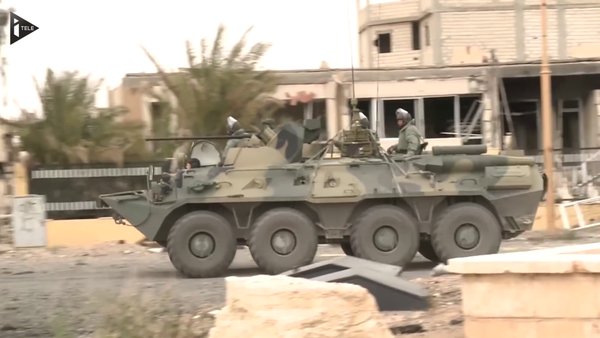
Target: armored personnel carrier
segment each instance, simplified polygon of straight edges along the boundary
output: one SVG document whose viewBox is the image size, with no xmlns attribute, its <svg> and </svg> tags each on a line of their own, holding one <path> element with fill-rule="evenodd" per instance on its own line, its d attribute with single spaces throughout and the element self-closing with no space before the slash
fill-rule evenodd
<svg viewBox="0 0 600 338">
<path fill-rule="evenodd" d="M 264 272 L 274 274 L 309 264 L 314 260 L 318 244 L 331 243 L 340 245 L 346 254 L 374 261 L 402 266 L 410 262 L 418 251 L 432 261 L 446 261 L 450 258 L 497 253 L 502 240 L 514 237 L 531 228 L 534 216 L 545 190 L 545 178 L 531 158 L 486 154 L 486 147 L 478 145 L 443 147 L 433 147 L 431 151 L 411 156 L 386 153 L 379 145 L 376 135 L 359 123 L 358 113 L 353 112 L 353 125 L 326 142 L 314 141 L 311 130 L 290 122 L 275 130 L 264 124 L 259 133 L 248 136 L 260 139 L 262 144 L 233 147 L 223 156 L 213 143 L 204 139 L 194 143 L 189 156 L 199 159 L 200 167 L 179 170 L 175 175 L 165 174 L 158 178 L 154 176 L 154 168 L 149 167 L 148 190 L 122 192 L 99 196 L 100 203 L 113 209 L 116 223 L 131 224 L 148 238 L 165 246 L 174 267 L 187 277 L 212 277 L 222 275 L 233 260 L 238 245 L 247 245 L 255 262 Z"/>
</svg>

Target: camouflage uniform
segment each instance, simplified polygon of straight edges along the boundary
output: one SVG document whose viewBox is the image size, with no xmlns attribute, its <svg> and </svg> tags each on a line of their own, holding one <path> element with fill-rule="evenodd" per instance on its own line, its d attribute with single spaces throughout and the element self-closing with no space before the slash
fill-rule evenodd
<svg viewBox="0 0 600 338">
<path fill-rule="evenodd" d="M 396 153 L 405 153 L 408 155 L 415 155 L 420 146 L 422 142 L 422 138 L 413 120 L 400 129 L 398 143 L 396 146 Z"/>
<path fill-rule="evenodd" d="M 398 142 L 395 147 L 395 151 L 402 154 L 413 155 L 417 154 L 423 142 L 423 139 L 415 124 L 414 120 L 410 114 L 406 110 L 399 108 L 396 112 L 396 117 L 397 121 L 403 121 L 404 123 L 399 132 Z"/>
<path fill-rule="evenodd" d="M 239 123 L 236 119 L 231 116 L 227 116 L 227 131 L 228 135 L 233 136 L 238 136 L 246 133 L 240 126 Z M 237 147 L 243 139 L 231 139 L 227 141 L 227 142 L 223 152 L 223 158 L 227 155 L 228 150 L 233 147 Z"/>
<path fill-rule="evenodd" d="M 246 140 L 239 138 L 241 139 L 231 139 L 227 141 L 223 154 L 226 155 L 228 150 L 231 148 L 235 147 L 239 147 L 240 144 Z M 246 134 L 245 130 L 240 128 L 229 135 L 233 136 L 238 136 Z"/>
</svg>

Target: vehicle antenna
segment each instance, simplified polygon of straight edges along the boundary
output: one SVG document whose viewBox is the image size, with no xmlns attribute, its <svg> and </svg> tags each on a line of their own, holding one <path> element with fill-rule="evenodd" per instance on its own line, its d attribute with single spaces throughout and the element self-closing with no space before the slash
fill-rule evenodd
<svg viewBox="0 0 600 338">
<path fill-rule="evenodd" d="M 354 51 L 352 43 L 353 31 L 350 18 L 351 17 L 350 4 L 352 2 L 348 2 L 349 4 L 347 8 L 348 10 L 349 37 L 350 49 L 351 74 L 352 96 L 351 101 L 352 117 L 352 121 L 351 125 L 359 125 L 359 110 L 357 107 L 357 101 L 355 93 L 355 80 L 353 60 L 353 55 Z"/>
<path fill-rule="evenodd" d="M 377 56 L 376 75 L 377 73 L 376 80 L 376 95 L 375 110 L 375 114 L 376 115 L 372 116 L 372 119 L 378 126 L 380 122 L 379 119 L 379 113 L 378 115 L 380 103 L 379 97 L 379 93 L 380 69 L 380 60 L 379 45 L 379 41 L 377 37 Z M 377 18 L 380 18 L 381 4 L 379 4 L 377 8 L 378 8 Z M 376 133 L 378 128 L 375 128 Z"/>
</svg>

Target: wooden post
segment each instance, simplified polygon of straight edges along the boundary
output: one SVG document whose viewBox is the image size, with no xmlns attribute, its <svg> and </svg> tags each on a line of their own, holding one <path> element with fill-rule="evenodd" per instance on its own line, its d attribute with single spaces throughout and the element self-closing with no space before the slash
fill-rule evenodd
<svg viewBox="0 0 600 338">
<path fill-rule="evenodd" d="M 19 160 L 13 163 L 13 196 L 24 196 L 29 194 L 29 182 L 27 162 L 24 155 L 24 158 L 19 158 Z"/>
<path fill-rule="evenodd" d="M 548 189 L 546 195 L 546 230 L 552 232 L 557 230 L 555 222 L 555 185 L 554 180 L 553 147 L 553 120 L 551 102 L 551 72 L 549 66 L 547 40 L 547 5 L 546 0 L 541 0 L 541 19 L 542 41 L 542 55 L 540 75 L 541 81 L 542 118 L 544 166 L 548 181 Z"/>
</svg>

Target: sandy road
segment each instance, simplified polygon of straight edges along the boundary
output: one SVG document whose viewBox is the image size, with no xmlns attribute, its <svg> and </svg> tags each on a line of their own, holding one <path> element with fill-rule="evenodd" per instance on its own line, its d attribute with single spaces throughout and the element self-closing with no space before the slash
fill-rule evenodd
<svg viewBox="0 0 600 338">
<path fill-rule="evenodd" d="M 57 324 L 74 328 L 76 336 L 85 336 L 91 332 L 103 315 L 103 308 L 124 296 L 143 294 L 151 301 L 159 302 L 160 298 L 167 299 L 171 305 L 188 313 L 221 308 L 224 300 L 224 278 L 198 279 L 188 279 L 178 276 L 171 264 L 166 253 L 154 253 L 140 245 L 108 244 L 86 249 L 61 249 L 57 250 L 33 249 L 0 253 L 0 338 L 21 338 L 52 337 Z M 448 328 L 448 321 L 460 316 L 460 300 L 456 278 L 438 284 L 435 288 L 445 288 L 442 294 L 451 294 L 453 306 L 441 311 L 439 320 L 428 316 L 427 325 L 447 331 L 452 330 L 460 337 L 461 325 Z M 597 242 L 598 237 L 585 237 L 577 240 L 561 241 L 528 241 L 520 239 L 505 242 L 501 251 L 511 251 L 570 244 Z M 254 275 L 259 273 L 247 249 L 239 249 L 228 274 L 237 276 Z M 415 280 L 424 285 L 430 282 L 429 274 L 433 264 L 418 256 L 412 264 L 405 269 L 404 278 Z M 319 247 L 317 262 L 343 255 L 339 248 L 327 245 Z M 429 337 L 426 333 L 412 335 L 416 337 Z"/>
<path fill-rule="evenodd" d="M 0 305 L 0 337 L 50 337 L 52 321 L 69 319 L 76 320 L 79 334 L 89 333 L 98 314 L 97 304 L 116 299 L 120 295 L 129 295 L 141 292 L 149 295 L 168 294 L 177 307 L 190 311 L 221 308 L 224 300 L 224 278 L 198 279 L 188 279 L 180 277 L 173 268 L 166 253 L 153 253 L 143 246 L 113 244 L 84 250 L 64 249 L 51 252 L 42 249 L 24 250 L 0 255 L 0 296 L 3 301 Z M 228 275 L 235 276 L 254 275 L 260 273 L 246 249 L 239 249 Z M 406 279 L 427 276 L 433 265 L 420 257 L 405 275 Z M 338 248 L 326 245 L 319 248 L 316 262 L 344 255 Z"/>
</svg>

